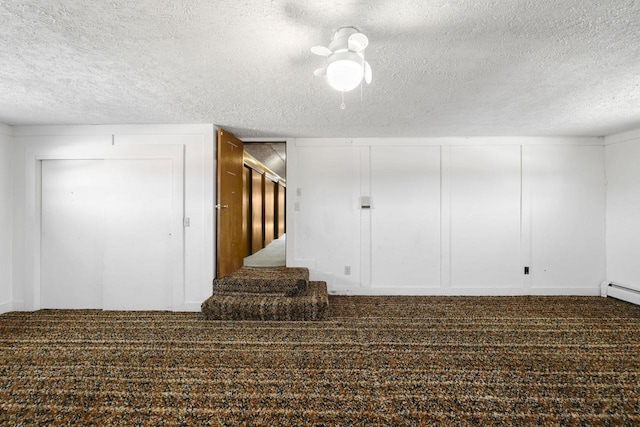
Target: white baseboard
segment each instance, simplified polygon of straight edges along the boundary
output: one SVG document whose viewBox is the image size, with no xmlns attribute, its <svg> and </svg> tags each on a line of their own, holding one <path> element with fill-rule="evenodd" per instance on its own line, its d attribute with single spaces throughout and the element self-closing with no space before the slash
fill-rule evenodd
<svg viewBox="0 0 640 427">
<path fill-rule="evenodd" d="M 24 306 L 24 300 L 15 300 L 17 301 L 0 303 L 0 314 L 12 311 L 25 311 Z M 200 312 L 202 302 L 186 302 L 181 306 L 171 311 L 180 312 Z"/>
<path fill-rule="evenodd" d="M 13 305 L 11 301 L 7 301 L 9 302 L 0 303 L 0 314 L 6 313 L 12 311 L 13 311 Z"/>
<path fill-rule="evenodd" d="M 201 310 L 202 301 L 198 302 L 186 302 L 181 306 L 173 310 L 173 311 L 180 312 L 200 312 Z"/>
<path fill-rule="evenodd" d="M 591 288 L 576 288 L 564 287 L 542 288 L 431 288 L 355 288 L 339 289 L 333 288 L 329 289 L 329 294 L 334 295 L 388 296 L 524 296 L 528 295 L 545 296 L 599 296 L 601 291 L 599 287 Z"/>
</svg>

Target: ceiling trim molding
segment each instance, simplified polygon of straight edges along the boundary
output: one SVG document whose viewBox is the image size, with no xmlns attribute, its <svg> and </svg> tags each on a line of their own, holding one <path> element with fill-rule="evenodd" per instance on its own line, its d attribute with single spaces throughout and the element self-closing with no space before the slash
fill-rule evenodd
<svg viewBox="0 0 640 427">
<path fill-rule="evenodd" d="M 12 126 L 0 123 L 0 134 L 3 135 L 9 136 L 13 136 L 13 130 Z"/>
<path fill-rule="evenodd" d="M 61 135 L 101 135 L 105 134 L 109 135 L 114 134 L 142 135 L 167 134 L 201 134 L 213 133 L 214 128 L 213 124 L 147 124 L 143 125 L 133 124 L 122 124 L 118 125 L 71 125 L 49 126 L 13 126 L 13 136 L 38 136 Z"/>
<path fill-rule="evenodd" d="M 633 130 L 616 134 L 610 135 L 605 137 L 605 145 L 610 145 L 629 141 L 633 140 L 640 139 L 640 128 Z"/>
<path fill-rule="evenodd" d="M 255 137 L 252 137 L 248 138 L 240 138 L 243 142 L 252 143 L 286 143 L 287 138 L 279 138 L 273 137 L 263 138 Z"/>
<path fill-rule="evenodd" d="M 446 146 L 491 145 L 510 145 L 525 146 L 532 145 L 536 146 L 551 145 L 581 145 L 604 146 L 604 137 L 517 137 L 519 136 L 509 137 L 499 136 L 497 137 L 438 137 L 414 138 L 295 138 L 295 145 L 301 147 L 326 146 Z"/>
</svg>

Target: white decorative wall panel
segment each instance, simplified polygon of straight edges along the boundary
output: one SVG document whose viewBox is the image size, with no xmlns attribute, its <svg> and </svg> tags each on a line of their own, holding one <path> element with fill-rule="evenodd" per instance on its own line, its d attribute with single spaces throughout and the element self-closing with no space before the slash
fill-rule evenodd
<svg viewBox="0 0 640 427">
<path fill-rule="evenodd" d="M 451 193 L 450 197 L 451 215 L 451 283 L 453 287 L 508 287 L 521 286 L 522 279 L 520 252 L 520 146 L 456 146 L 451 148 Z"/>
<path fill-rule="evenodd" d="M 640 289 L 640 147 L 640 136 L 629 140 L 606 145 L 607 185 L 607 220 L 606 224 L 607 236 L 606 242 L 607 264 L 607 280 L 620 284 L 634 287 Z"/>
<path fill-rule="evenodd" d="M 371 269 L 372 287 L 413 287 L 417 288 L 440 287 L 440 281 L 440 148 L 436 146 L 398 147 L 371 147 L 371 192 L 373 203 L 371 211 Z"/>
<path fill-rule="evenodd" d="M 604 148 L 600 146 L 532 146 L 523 148 L 523 178 L 527 191 L 522 197 L 530 213 L 530 228 L 525 232 L 530 233 L 530 244 L 531 258 L 530 265 L 531 287 L 552 287 L 559 284 L 569 287 L 598 289 L 605 275 L 605 174 L 603 158 Z"/>
</svg>

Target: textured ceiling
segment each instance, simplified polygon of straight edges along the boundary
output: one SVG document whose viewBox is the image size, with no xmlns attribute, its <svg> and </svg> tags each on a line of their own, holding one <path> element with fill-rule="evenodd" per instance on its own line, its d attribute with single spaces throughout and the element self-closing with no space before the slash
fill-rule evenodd
<svg viewBox="0 0 640 427">
<path fill-rule="evenodd" d="M 244 150 L 265 166 L 282 178 L 286 179 L 286 144 L 283 142 L 274 143 L 266 142 L 256 142 L 248 143 L 244 142 Z"/>
<path fill-rule="evenodd" d="M 530 135 L 605 135 L 640 126 L 640 1 L 626 0 L 389 0 L 315 1 L 183 0 L 0 0 L 0 123 L 15 124 L 214 123 L 244 137 L 316 137 Z M 340 95 L 311 74 L 323 61 L 309 52 L 311 45 L 328 44 L 334 30 L 344 25 L 356 26 L 371 39 L 366 55 L 373 68 L 373 83 L 363 89 L 346 94 L 347 110 L 339 109 Z"/>
</svg>

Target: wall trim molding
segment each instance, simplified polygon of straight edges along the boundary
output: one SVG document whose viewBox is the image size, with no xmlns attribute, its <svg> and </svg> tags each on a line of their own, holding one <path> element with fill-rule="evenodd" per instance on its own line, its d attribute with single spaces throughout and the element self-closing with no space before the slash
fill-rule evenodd
<svg viewBox="0 0 640 427">
<path fill-rule="evenodd" d="M 214 128 L 211 124 L 150 124 L 146 125 L 71 125 L 49 126 L 17 126 L 13 127 L 13 136 L 86 136 L 109 135 L 117 134 L 124 135 L 151 135 L 166 134 L 170 135 L 197 134 L 209 134 L 213 132 Z"/>
<path fill-rule="evenodd" d="M 6 313 L 14 310 L 13 305 L 14 304 L 10 301 L 2 303 L 0 303 L 0 314 Z"/>
<path fill-rule="evenodd" d="M 180 307 L 175 308 L 171 311 L 184 312 L 200 312 L 201 308 L 202 302 L 186 302 Z"/>
<path fill-rule="evenodd" d="M 431 296 L 601 296 L 600 285 L 596 287 L 583 288 L 561 287 L 519 288 L 496 287 L 486 288 L 488 287 L 445 288 L 422 288 L 410 287 L 390 288 L 389 287 L 371 288 L 329 289 L 329 294 L 346 296 L 350 295 L 359 296 Z"/>
<path fill-rule="evenodd" d="M 421 146 L 425 145 L 448 146 L 461 146 L 476 145 L 491 146 L 514 145 L 522 146 L 531 145 L 589 145 L 602 146 L 605 142 L 605 137 L 529 137 L 515 136 L 511 137 L 501 136 L 489 137 L 484 136 L 480 137 L 441 137 L 409 138 L 300 138 L 294 138 L 296 146 L 305 147 L 318 146 L 322 147 L 355 146 Z"/>
<path fill-rule="evenodd" d="M 637 139 L 640 139 L 640 128 L 629 131 L 625 132 L 611 135 L 605 137 L 605 145 L 610 145 L 629 141 Z"/>
</svg>

